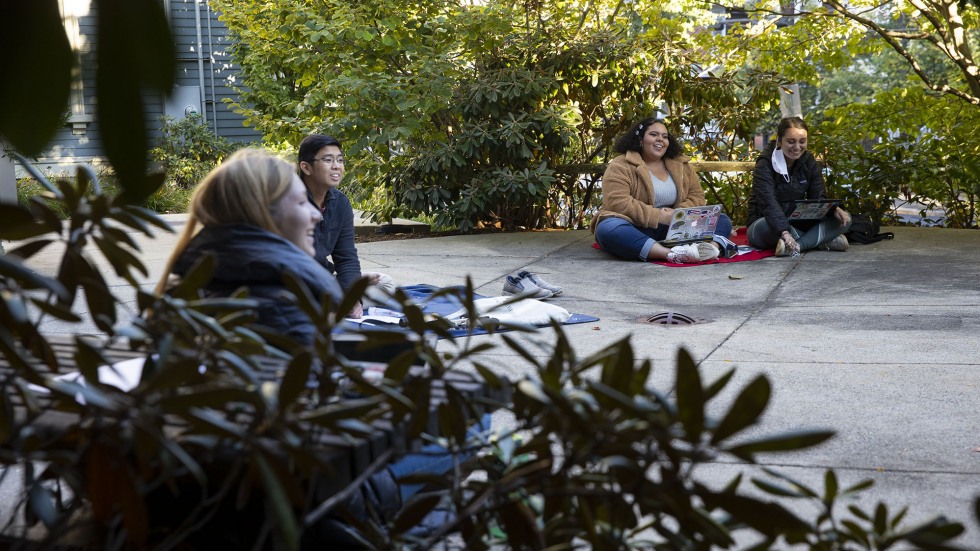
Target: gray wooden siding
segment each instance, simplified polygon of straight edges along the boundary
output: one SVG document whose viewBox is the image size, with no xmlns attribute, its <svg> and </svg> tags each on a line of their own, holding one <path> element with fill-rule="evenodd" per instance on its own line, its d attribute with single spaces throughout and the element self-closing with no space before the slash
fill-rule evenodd
<svg viewBox="0 0 980 551">
<path fill-rule="evenodd" d="M 212 39 L 214 61 L 215 93 L 218 98 L 232 98 L 237 102 L 240 96 L 234 87 L 243 85 L 239 66 L 233 62 L 230 51 L 228 47 L 231 40 L 230 31 L 222 24 L 212 27 Z M 261 139 L 261 133 L 252 128 L 243 126 L 243 116 L 234 112 L 226 102 L 222 101 L 217 106 L 217 123 L 220 134 L 231 139 L 239 141 L 253 141 Z M 215 22 L 218 13 L 212 12 Z"/>
<path fill-rule="evenodd" d="M 232 140 L 246 142 L 260 140 L 260 133 L 243 125 L 243 118 L 231 110 L 223 100 L 229 98 L 238 99 L 238 94 L 229 84 L 229 80 L 239 74 L 239 67 L 232 62 L 227 50 L 228 30 L 218 19 L 218 14 L 203 1 L 199 5 L 201 22 L 202 63 L 204 70 L 204 102 L 201 106 L 201 113 L 212 129 L 217 128 L 218 134 Z M 36 165 L 55 176 L 71 170 L 72 165 L 80 163 L 104 164 L 98 123 L 94 119 L 80 131 L 68 124 L 56 134 L 48 150 L 38 158 Z M 170 0 L 170 19 L 177 57 L 177 86 L 199 86 L 201 82 L 198 58 L 199 53 L 194 0 Z M 85 112 L 94 117 L 96 108 L 94 93 L 95 79 L 95 36 L 96 20 L 94 4 L 89 13 L 79 18 L 79 30 L 83 37 L 81 54 Z M 145 118 L 150 131 L 151 145 L 159 136 L 166 105 L 164 96 L 156 93 L 145 93 L 144 98 Z M 208 26 L 210 21 L 210 38 Z"/>
<path fill-rule="evenodd" d="M 243 126 L 243 118 L 231 110 L 223 99 L 227 98 L 238 99 L 238 94 L 227 82 L 239 74 L 239 67 L 232 62 L 227 50 L 228 30 L 218 19 L 218 13 L 210 9 L 209 3 L 202 2 L 199 9 L 201 24 L 201 46 L 199 54 L 195 8 L 195 2 L 191 0 L 171 0 L 171 27 L 177 46 L 178 72 L 178 86 L 201 86 L 200 69 L 203 64 L 204 74 L 203 82 L 204 100 L 201 111 L 211 128 L 217 128 L 218 134 L 235 141 L 252 141 L 262 138 L 255 130 Z"/>
<path fill-rule="evenodd" d="M 48 173 L 59 174 L 68 167 L 61 167 L 63 163 L 89 162 L 98 157 L 101 151 L 98 123 L 94 122 L 88 123 L 84 133 L 77 134 L 73 133 L 72 125 L 68 124 L 56 134 L 47 152 L 38 158 L 37 166 Z M 94 35 L 96 24 L 93 5 L 91 14 L 79 17 L 79 30 L 83 39 L 80 44 L 81 72 L 84 94 L 84 106 L 86 114 L 94 116 L 95 110 L 94 88 L 95 84 L 95 45 Z"/>
</svg>

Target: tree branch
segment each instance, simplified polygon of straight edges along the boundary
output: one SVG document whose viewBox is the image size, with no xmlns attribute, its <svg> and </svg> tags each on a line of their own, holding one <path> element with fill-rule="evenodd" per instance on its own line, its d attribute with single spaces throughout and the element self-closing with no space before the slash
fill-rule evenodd
<svg viewBox="0 0 980 551">
<path fill-rule="evenodd" d="M 980 105 L 980 79 L 978 79 L 976 64 L 972 62 L 972 58 L 967 58 L 962 56 L 955 44 L 951 48 L 957 54 L 951 55 L 950 45 L 936 36 L 927 33 L 924 39 L 932 43 L 943 52 L 957 65 L 964 77 L 970 89 L 970 93 L 954 88 L 948 85 L 936 83 L 924 70 L 910 51 L 901 44 L 900 38 L 895 36 L 892 31 L 883 27 L 872 20 L 850 11 L 837 0 L 826 0 L 825 5 L 838 14 L 845 18 L 856 22 L 880 36 L 888 45 L 908 62 L 913 71 L 928 88 L 937 92 L 954 96 L 975 105 Z M 928 13 L 935 17 L 935 11 L 928 12 L 929 8 L 920 1 L 916 7 L 920 7 L 924 15 Z M 919 0 L 908 0 L 914 5 Z M 928 19 L 931 23 L 935 24 L 934 19 Z M 937 28 L 942 28 L 941 21 Z"/>
</svg>

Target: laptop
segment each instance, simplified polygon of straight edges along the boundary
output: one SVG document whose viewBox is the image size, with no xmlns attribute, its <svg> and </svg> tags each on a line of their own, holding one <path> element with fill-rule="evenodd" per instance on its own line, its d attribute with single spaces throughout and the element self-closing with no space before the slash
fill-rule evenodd
<svg viewBox="0 0 980 551">
<path fill-rule="evenodd" d="M 707 206 L 680 208 L 675 210 L 666 237 L 659 243 L 665 246 L 670 247 L 696 242 L 711 241 L 722 211 L 722 205 L 709 205 Z"/>
<path fill-rule="evenodd" d="M 791 221 L 798 220 L 819 220 L 824 218 L 840 205 L 841 201 L 836 199 L 823 199 L 821 200 L 796 200 L 786 211 L 787 219 Z"/>
</svg>

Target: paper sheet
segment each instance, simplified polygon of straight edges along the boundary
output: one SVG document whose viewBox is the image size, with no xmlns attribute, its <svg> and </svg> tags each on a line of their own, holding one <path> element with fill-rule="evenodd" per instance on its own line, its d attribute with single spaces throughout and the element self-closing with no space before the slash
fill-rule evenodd
<svg viewBox="0 0 980 551">
<path fill-rule="evenodd" d="M 101 383 L 113 386 L 125 392 L 134 389 L 139 383 L 146 357 L 138 357 L 108 365 L 98 367 L 98 378 Z M 81 385 L 85 385 L 85 380 L 81 373 L 76 371 L 67 373 L 53 377 L 53 380 L 73 382 Z M 49 394 L 49 389 L 31 383 L 28 388 L 42 394 Z"/>
</svg>

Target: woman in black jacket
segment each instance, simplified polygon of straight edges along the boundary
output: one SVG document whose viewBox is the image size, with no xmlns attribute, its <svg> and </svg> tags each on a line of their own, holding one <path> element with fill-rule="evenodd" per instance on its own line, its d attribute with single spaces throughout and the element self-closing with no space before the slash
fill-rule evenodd
<svg viewBox="0 0 980 551">
<path fill-rule="evenodd" d="M 795 201 L 803 199 L 825 199 L 823 179 L 818 162 L 807 149 L 807 126 L 801 117 L 789 117 L 781 120 L 777 130 L 777 140 L 758 157 L 753 174 L 753 184 L 749 201 L 748 240 L 753 247 L 764 249 L 774 248 L 777 256 L 797 255 L 802 251 L 817 248 L 846 252 L 848 243 L 844 235 L 851 223 L 851 216 L 839 206 L 823 220 L 789 221 L 786 214 Z"/>
<path fill-rule="evenodd" d="M 212 280 L 205 285 L 206 292 L 215 296 L 227 296 L 243 286 L 249 288 L 249 297 L 258 301 L 257 322 L 305 344 L 312 343 L 316 329 L 309 318 L 294 301 L 282 298 L 286 290 L 282 274 L 289 272 L 303 281 L 315 297 L 328 296 L 338 305 L 343 293 L 335 277 L 314 260 L 313 232 L 322 215 L 308 200 L 306 189 L 291 164 L 258 149 L 243 149 L 233 154 L 207 176 L 196 189 L 190 203 L 188 220 L 157 287 L 157 293 L 163 293 L 170 285 L 171 276 L 182 277 L 204 256 L 213 255 L 217 262 Z"/>
</svg>

